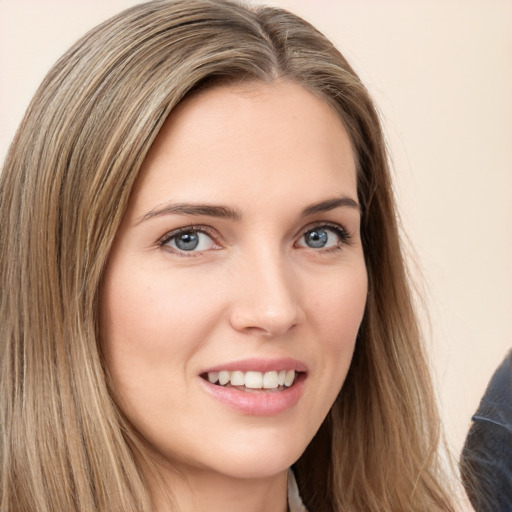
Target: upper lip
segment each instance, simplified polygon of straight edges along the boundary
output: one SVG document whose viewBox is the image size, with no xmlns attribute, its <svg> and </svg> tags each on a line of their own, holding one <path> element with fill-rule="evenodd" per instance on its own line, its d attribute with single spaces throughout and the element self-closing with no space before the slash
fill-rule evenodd
<svg viewBox="0 0 512 512">
<path fill-rule="evenodd" d="M 307 372 L 307 366 L 302 362 L 292 358 L 279 358 L 273 359 L 251 358 L 223 363 L 207 368 L 200 373 L 205 373 L 225 371 L 240 371 L 244 372 L 251 371 L 267 372 L 285 370 L 294 370 L 297 372 Z"/>
</svg>

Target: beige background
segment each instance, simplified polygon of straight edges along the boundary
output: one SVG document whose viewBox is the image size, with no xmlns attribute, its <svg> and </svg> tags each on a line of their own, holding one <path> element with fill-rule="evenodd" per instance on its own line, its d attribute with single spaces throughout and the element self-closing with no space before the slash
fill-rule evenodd
<svg viewBox="0 0 512 512">
<path fill-rule="evenodd" d="M 455 457 L 460 450 L 472 415 L 493 371 L 512 345 L 512 21 L 512 0 L 272 0 L 268 2 L 288 8 L 307 18 L 337 43 L 370 88 L 381 109 L 394 163 L 397 190 L 404 226 L 419 264 L 414 272 L 423 274 L 423 293 L 430 317 L 427 335 L 447 437 Z M 33 92 L 52 63 L 87 29 L 118 11 L 138 2 L 127 0 L 0 0 L 0 156 L 2 160 L 11 138 Z"/>
</svg>

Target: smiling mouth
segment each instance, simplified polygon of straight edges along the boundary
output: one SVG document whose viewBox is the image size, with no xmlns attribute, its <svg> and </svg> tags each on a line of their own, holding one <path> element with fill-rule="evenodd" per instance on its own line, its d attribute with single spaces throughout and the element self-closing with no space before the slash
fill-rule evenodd
<svg viewBox="0 0 512 512">
<path fill-rule="evenodd" d="M 256 391 L 260 390 L 271 391 L 282 391 L 292 386 L 300 373 L 290 369 L 288 370 L 284 369 L 279 371 L 260 372 L 258 371 L 229 371 L 209 372 L 200 376 L 214 385 L 225 387 L 234 387 L 246 391 Z"/>
</svg>

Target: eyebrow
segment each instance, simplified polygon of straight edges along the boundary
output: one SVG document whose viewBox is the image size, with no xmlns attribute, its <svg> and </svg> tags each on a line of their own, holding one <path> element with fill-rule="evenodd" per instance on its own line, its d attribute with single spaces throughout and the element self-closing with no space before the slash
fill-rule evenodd
<svg viewBox="0 0 512 512">
<path fill-rule="evenodd" d="M 307 207 L 303 210 L 302 215 L 304 217 L 317 213 L 329 211 L 341 207 L 347 207 L 351 208 L 356 209 L 361 213 L 361 209 L 359 203 L 352 198 L 347 196 L 342 196 L 330 199 L 313 204 Z"/>
<path fill-rule="evenodd" d="M 177 204 L 167 204 L 151 210 L 137 220 L 137 224 L 158 216 L 167 215 L 204 216 L 223 218 L 234 220 L 241 220 L 242 216 L 240 211 L 229 207 L 217 205 L 205 204 L 175 203 Z"/>
<path fill-rule="evenodd" d="M 154 208 L 139 218 L 136 223 L 138 224 L 155 217 L 166 215 L 203 216 L 214 217 L 240 221 L 243 216 L 240 210 L 221 205 L 182 203 L 176 203 L 174 204 L 167 204 Z M 317 213 L 329 211 L 341 207 L 348 207 L 360 211 L 360 206 L 357 201 L 347 196 L 341 196 L 309 205 L 302 211 L 301 216 L 306 217 Z"/>
</svg>

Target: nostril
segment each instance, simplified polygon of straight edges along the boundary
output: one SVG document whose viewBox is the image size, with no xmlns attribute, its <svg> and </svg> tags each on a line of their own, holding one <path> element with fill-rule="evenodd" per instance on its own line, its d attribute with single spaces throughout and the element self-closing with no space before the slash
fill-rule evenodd
<svg viewBox="0 0 512 512">
<path fill-rule="evenodd" d="M 304 315 L 298 306 L 278 309 L 274 308 L 273 309 L 255 306 L 243 306 L 238 303 L 230 318 L 230 324 L 235 330 L 259 336 L 272 337 L 280 336 L 287 333 L 297 325 L 301 323 Z"/>
</svg>

